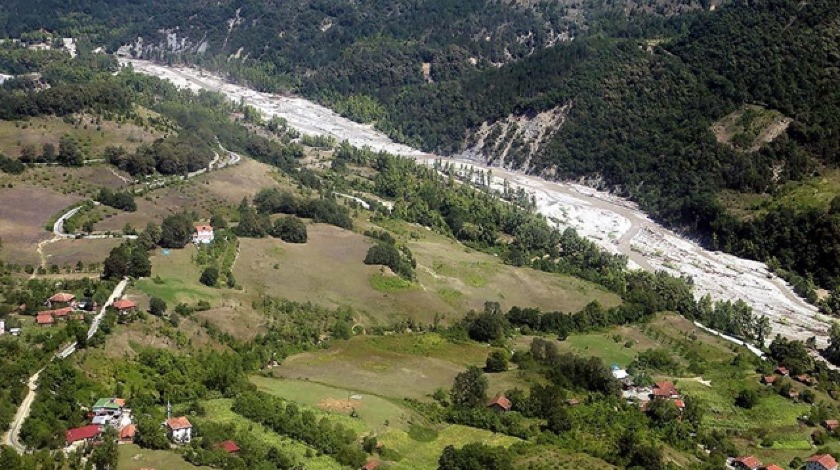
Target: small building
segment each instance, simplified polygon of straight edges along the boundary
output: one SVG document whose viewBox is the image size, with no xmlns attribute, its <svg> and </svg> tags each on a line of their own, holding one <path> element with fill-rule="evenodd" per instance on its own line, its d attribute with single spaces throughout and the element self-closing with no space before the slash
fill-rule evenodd
<svg viewBox="0 0 840 470">
<path fill-rule="evenodd" d="M 669 381 L 663 381 L 661 382 L 656 382 L 652 390 L 653 398 L 662 398 L 666 399 L 673 398 L 679 398 L 680 394 L 673 383 Z"/>
<path fill-rule="evenodd" d="M 195 231 L 192 237 L 193 244 L 207 244 L 211 243 L 214 239 L 214 228 L 210 225 L 195 225 Z"/>
<path fill-rule="evenodd" d="M 238 445 L 233 441 L 229 439 L 217 444 L 215 447 L 223 450 L 229 454 L 235 455 L 239 453 L 240 449 Z"/>
<path fill-rule="evenodd" d="M 3 336 L 5 333 L 5 321 L 1 319 L 0 320 L 0 336 Z"/>
<path fill-rule="evenodd" d="M 680 399 L 674 399 L 673 402 L 676 407 L 680 412 L 684 411 L 684 410 L 686 406 L 684 400 Z"/>
<path fill-rule="evenodd" d="M 121 429 L 119 433 L 119 443 L 133 443 L 136 432 L 136 426 L 133 424 L 128 424 Z"/>
<path fill-rule="evenodd" d="M 806 374 L 800 374 L 795 377 L 795 380 L 806 385 L 811 386 L 817 385 L 818 382 L 817 379 Z"/>
<path fill-rule="evenodd" d="M 786 367 L 782 366 L 778 366 L 774 371 L 775 373 L 780 375 L 783 376 L 789 376 L 789 371 Z"/>
<path fill-rule="evenodd" d="M 775 464 L 771 464 L 762 468 L 762 470 L 784 470 L 783 468 Z"/>
<path fill-rule="evenodd" d="M 839 421 L 835 419 L 831 419 L 829 420 L 824 420 L 821 424 L 824 428 L 830 432 L 833 431 L 839 427 L 840 427 L 840 421 Z"/>
<path fill-rule="evenodd" d="M 611 367 L 611 373 L 615 379 L 619 380 L 623 380 L 627 379 L 629 375 L 627 371 L 623 369 L 619 366 L 615 364 L 614 363 Z"/>
<path fill-rule="evenodd" d="M 47 304 L 50 308 L 54 308 L 64 306 L 72 306 L 75 300 L 75 296 L 73 294 L 60 292 L 55 294 L 48 299 Z"/>
<path fill-rule="evenodd" d="M 569 406 L 576 406 L 580 404 L 580 400 L 579 400 L 575 398 L 571 398 L 566 400 L 566 404 Z"/>
<path fill-rule="evenodd" d="M 762 462 L 756 457 L 752 455 L 749 456 L 741 457 L 734 459 L 732 464 L 735 469 L 742 470 L 759 470 L 762 466 Z"/>
<path fill-rule="evenodd" d="M 806 460 L 806 470 L 837 470 L 838 465 L 834 457 L 829 454 L 819 454 L 811 457 Z"/>
<path fill-rule="evenodd" d="M 22 331 L 21 328 L 17 327 L 12 327 L 14 328 L 9 328 L 9 333 L 13 336 L 20 336 Z"/>
<path fill-rule="evenodd" d="M 769 376 L 763 376 L 760 380 L 762 384 L 767 385 L 773 385 L 775 382 L 777 377 L 772 375 L 767 375 Z"/>
<path fill-rule="evenodd" d="M 798 400 L 799 398 L 800 393 L 798 390 L 791 388 L 787 393 L 787 397 L 793 400 Z"/>
<path fill-rule="evenodd" d="M 36 324 L 42 327 L 50 327 L 54 324 L 54 319 L 52 315 L 48 313 L 41 313 L 36 316 L 35 320 Z"/>
<path fill-rule="evenodd" d="M 508 398 L 502 394 L 498 394 L 489 402 L 487 406 L 494 411 L 501 412 L 507 412 L 511 410 L 512 404 Z"/>
<path fill-rule="evenodd" d="M 101 427 L 97 425 L 87 425 L 87 426 L 66 430 L 66 444 L 69 445 L 79 441 L 89 442 L 97 438 L 101 433 Z"/>
<path fill-rule="evenodd" d="M 182 416 L 180 417 L 170 418 L 165 422 L 168 432 L 168 436 L 174 443 L 185 444 L 191 442 L 191 435 L 192 425 L 186 417 Z"/>
<path fill-rule="evenodd" d="M 113 307 L 120 313 L 130 313 L 134 311 L 137 307 L 136 303 L 128 299 L 123 298 L 115 301 L 112 303 L 112 307 Z"/>
<path fill-rule="evenodd" d="M 58 308 L 58 309 L 42 311 L 37 314 L 40 315 L 50 315 L 56 320 L 63 319 L 61 320 L 66 320 L 74 309 L 71 307 Z"/>
<path fill-rule="evenodd" d="M 113 397 L 111 398 L 101 398 L 92 406 L 92 412 L 96 415 L 104 415 L 113 416 L 120 415 L 125 407 L 125 400 L 121 398 Z"/>
</svg>

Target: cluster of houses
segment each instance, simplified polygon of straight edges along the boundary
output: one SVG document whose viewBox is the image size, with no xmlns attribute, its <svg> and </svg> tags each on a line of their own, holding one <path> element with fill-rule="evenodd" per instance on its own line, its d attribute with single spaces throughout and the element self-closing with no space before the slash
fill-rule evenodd
<svg viewBox="0 0 840 470">
<path fill-rule="evenodd" d="M 637 404 L 644 411 L 648 411 L 650 404 L 655 400 L 664 400 L 671 401 L 681 414 L 685 407 L 685 403 L 680 393 L 675 384 L 669 381 L 663 381 L 655 382 L 652 387 L 639 387 L 634 385 L 631 379 L 626 371 L 613 365 L 612 372 L 613 376 L 622 382 L 623 391 L 622 395 L 628 404 Z"/>
<path fill-rule="evenodd" d="M 98 440 L 102 433 L 109 427 L 117 430 L 120 443 L 133 443 L 137 428 L 133 422 L 131 409 L 127 408 L 125 399 L 114 397 L 100 398 L 93 406 L 88 416 L 90 424 L 80 427 L 66 430 L 66 445 L 69 446 L 88 443 Z"/>
<path fill-rule="evenodd" d="M 760 380 L 762 384 L 771 386 L 783 378 L 790 377 L 790 371 L 785 367 L 780 365 L 774 370 L 774 374 L 770 375 L 762 376 Z M 799 374 L 791 377 L 797 382 L 810 387 L 818 385 L 818 379 L 807 374 Z M 790 388 L 783 394 L 788 398 L 795 400 L 799 399 L 800 392 L 794 388 Z"/>
<path fill-rule="evenodd" d="M 76 296 L 70 293 L 60 292 L 50 297 L 44 304 L 49 309 L 38 312 L 35 317 L 35 324 L 44 327 L 50 327 L 58 321 L 71 319 L 76 320 L 83 320 L 86 312 L 94 312 L 98 307 L 97 303 L 91 299 L 86 299 L 76 300 Z M 112 307 L 122 314 L 127 314 L 135 311 L 137 307 L 136 303 L 128 299 L 120 299 L 112 302 Z"/>
<path fill-rule="evenodd" d="M 764 465 L 757 457 L 751 455 L 749 456 L 741 457 L 734 459 L 730 462 L 730 466 L 737 470 L 783 470 L 783 468 L 775 464 Z M 805 460 L 805 470 L 837 470 L 838 466 L 837 461 L 829 454 L 817 454 Z"/>
</svg>

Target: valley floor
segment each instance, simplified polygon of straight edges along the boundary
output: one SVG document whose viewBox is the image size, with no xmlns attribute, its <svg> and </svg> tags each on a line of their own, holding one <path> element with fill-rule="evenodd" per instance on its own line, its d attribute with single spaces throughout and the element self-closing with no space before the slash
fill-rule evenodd
<svg viewBox="0 0 840 470">
<path fill-rule="evenodd" d="M 768 271 L 764 264 L 706 250 L 697 244 L 655 223 L 633 204 L 605 193 L 574 184 L 552 183 L 538 177 L 492 167 L 494 185 L 501 185 L 504 178 L 515 188 L 519 186 L 535 196 L 540 212 L 562 227 L 572 227 L 610 251 L 626 254 L 636 267 L 651 270 L 665 270 L 673 274 L 693 277 L 697 297 L 709 294 L 716 300 L 744 300 L 759 314 L 766 314 L 771 321 L 773 332 L 770 339 L 777 333 L 792 339 L 804 340 L 815 335 L 819 346 L 827 344 L 827 332 L 830 321 L 796 295 L 788 284 Z M 222 92 L 235 102 L 243 102 L 258 109 L 266 116 L 282 116 L 293 127 L 307 134 L 326 134 L 358 146 L 365 146 L 426 161 L 445 160 L 490 171 L 478 162 L 444 158 L 427 154 L 392 141 L 369 126 L 352 122 L 321 106 L 298 97 L 286 97 L 257 91 L 226 82 L 217 76 L 186 67 L 169 67 L 142 60 L 123 60 L 124 65 L 131 64 L 136 71 L 170 80 L 178 86 L 195 90 L 206 89 Z"/>
</svg>

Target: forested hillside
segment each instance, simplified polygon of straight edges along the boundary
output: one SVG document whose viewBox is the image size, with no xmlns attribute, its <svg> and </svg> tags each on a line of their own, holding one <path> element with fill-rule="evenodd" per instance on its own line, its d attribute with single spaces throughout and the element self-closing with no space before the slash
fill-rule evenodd
<svg viewBox="0 0 840 470">
<path fill-rule="evenodd" d="M 292 90 L 316 99 L 359 121 L 373 122 L 394 138 L 431 151 L 456 154 L 474 148 L 480 126 L 490 130 L 475 153 L 494 161 L 504 147 L 504 164 L 557 178 L 585 178 L 637 201 L 658 219 L 701 236 L 711 247 L 770 262 L 771 266 L 795 272 L 790 278 L 805 292 L 817 284 L 833 288 L 840 274 L 840 221 L 828 205 L 772 204 L 738 218 L 720 194 L 728 189 L 728 201 L 738 201 L 742 194 L 772 198 L 787 184 L 808 179 L 836 167 L 838 146 L 838 43 L 840 8 L 830 0 L 801 3 L 793 0 L 675 1 L 588 0 L 583 2 L 399 1 L 352 2 L 335 0 L 180 2 L 165 0 L 129 4 L 113 0 L 27 3 L 15 0 L 0 6 L 0 33 L 12 36 L 39 28 L 82 38 L 81 47 L 105 46 L 107 50 L 160 60 L 185 61 L 226 72 L 231 78 L 265 90 Z M 718 142 L 711 129 L 719 120 L 748 104 L 791 119 L 793 123 L 752 152 Z M 493 125 L 515 115 L 526 121 L 541 112 L 554 112 L 556 118 L 534 146 L 523 140 L 522 131 Z"/>
</svg>

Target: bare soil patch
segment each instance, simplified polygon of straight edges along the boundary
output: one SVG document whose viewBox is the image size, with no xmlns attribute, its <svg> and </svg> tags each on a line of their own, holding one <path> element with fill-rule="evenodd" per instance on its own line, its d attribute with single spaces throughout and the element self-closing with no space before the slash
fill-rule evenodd
<svg viewBox="0 0 840 470">
<path fill-rule="evenodd" d="M 2 256 L 5 261 L 10 263 L 40 265 L 40 259 L 36 251 L 37 244 L 41 241 L 51 238 L 52 234 L 46 231 L 44 227 L 53 215 L 74 203 L 80 201 L 79 197 L 68 195 L 63 195 L 51 190 L 28 185 L 16 185 L 12 188 L 0 187 L 0 236 L 3 242 Z"/>
</svg>

